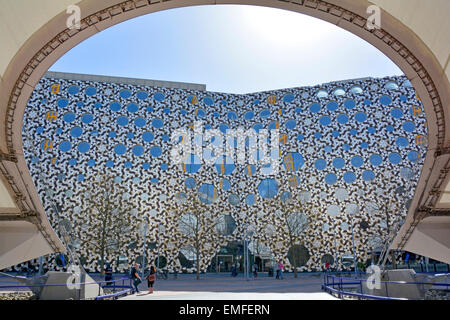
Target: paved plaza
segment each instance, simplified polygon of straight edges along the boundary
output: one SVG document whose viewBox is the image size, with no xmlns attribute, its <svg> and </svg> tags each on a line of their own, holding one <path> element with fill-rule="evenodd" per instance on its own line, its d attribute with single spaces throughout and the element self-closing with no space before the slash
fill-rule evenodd
<svg viewBox="0 0 450 320">
<path fill-rule="evenodd" d="M 274 277 L 268 277 L 267 274 L 260 274 L 257 279 L 252 279 L 248 280 L 241 274 L 234 278 L 227 274 L 202 274 L 200 280 L 195 280 L 195 274 L 183 274 L 174 279 L 172 274 L 168 280 L 156 280 L 153 294 L 148 294 L 146 282 L 140 284 L 139 289 L 141 292 L 121 298 L 123 300 L 337 300 L 336 298 L 321 290 L 322 280 L 322 274 L 300 274 L 296 280 L 293 274 L 284 274 L 282 280 L 275 279 Z"/>
</svg>

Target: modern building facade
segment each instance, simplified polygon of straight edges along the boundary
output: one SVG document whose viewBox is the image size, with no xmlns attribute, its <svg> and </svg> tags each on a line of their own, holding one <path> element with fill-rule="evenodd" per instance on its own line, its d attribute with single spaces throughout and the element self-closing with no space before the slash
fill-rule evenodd
<svg viewBox="0 0 450 320">
<path fill-rule="evenodd" d="M 211 236 L 203 239 L 199 256 L 202 271 L 215 262 L 216 256 L 227 253 L 226 247 L 247 237 L 252 254 L 266 259 L 281 260 L 290 271 L 295 264 L 300 271 L 322 270 L 325 262 L 333 263 L 341 270 L 351 266 L 354 253 L 358 261 L 366 261 L 374 250 L 379 250 L 388 233 L 401 225 L 411 203 L 427 151 L 427 126 L 422 104 L 406 77 L 369 78 L 335 82 L 311 87 L 294 88 L 241 95 L 205 91 L 206 86 L 109 77 L 48 73 L 39 82 L 28 101 L 23 124 L 24 154 L 32 177 L 53 228 L 57 229 L 61 223 L 71 231 L 67 242 L 80 256 L 87 271 L 99 271 L 99 223 L 91 200 L 107 180 L 113 205 L 110 210 L 124 222 L 119 237 L 109 237 L 107 262 L 142 260 L 144 255 L 154 261 L 159 254 L 169 271 L 192 272 L 195 268 L 195 243 L 182 224 L 197 219 L 181 209 L 183 203 L 195 196 L 210 209 L 207 213 Z M 177 159 L 171 155 L 176 148 L 186 145 L 189 140 L 192 149 Z M 244 143 L 245 157 L 240 160 L 237 148 L 240 140 Z M 50 255 L 47 260 L 48 267 L 59 269 Z M 246 135 L 229 136 L 232 129 Z"/>
</svg>

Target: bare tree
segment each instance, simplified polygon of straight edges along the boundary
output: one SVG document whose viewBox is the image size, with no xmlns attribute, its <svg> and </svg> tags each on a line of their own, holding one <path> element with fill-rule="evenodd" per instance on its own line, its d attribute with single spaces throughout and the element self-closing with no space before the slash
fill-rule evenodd
<svg viewBox="0 0 450 320">
<path fill-rule="evenodd" d="M 270 200 L 265 200 L 270 202 L 269 207 L 277 213 L 279 217 L 280 229 L 286 237 L 288 244 L 291 249 L 292 258 L 291 263 L 294 269 L 294 277 L 298 278 L 298 263 L 299 259 L 297 250 L 295 248 L 296 243 L 302 240 L 306 229 L 308 228 L 310 222 L 308 217 L 311 217 L 312 207 L 311 203 L 296 193 L 284 192 L 280 191 L 277 196 Z"/>
<path fill-rule="evenodd" d="M 118 185 L 112 177 L 104 175 L 98 177 L 91 182 L 88 189 L 84 193 L 83 198 L 86 210 L 90 216 L 91 229 L 93 229 L 92 239 L 88 244 L 100 257 L 100 262 L 101 274 L 104 275 L 105 263 L 106 257 L 111 254 L 120 252 L 123 244 L 122 240 L 125 232 L 130 230 L 126 218 L 128 206 L 124 204 L 119 196 Z"/>
<path fill-rule="evenodd" d="M 202 256 L 202 252 L 208 247 L 217 243 L 217 240 L 223 230 L 223 218 L 217 209 L 215 210 L 215 205 L 213 201 L 204 201 L 200 200 L 198 193 L 193 191 L 187 191 L 185 198 L 173 204 L 170 209 L 171 213 L 178 217 L 178 230 L 180 231 L 182 239 L 187 242 L 190 249 L 190 256 L 195 258 L 196 264 L 196 280 L 200 279 L 200 263 Z"/>
</svg>

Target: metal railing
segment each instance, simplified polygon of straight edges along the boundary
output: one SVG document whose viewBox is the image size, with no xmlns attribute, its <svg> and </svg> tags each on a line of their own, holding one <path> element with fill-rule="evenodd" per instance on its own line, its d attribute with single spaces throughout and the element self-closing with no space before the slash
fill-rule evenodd
<svg viewBox="0 0 450 320">
<path fill-rule="evenodd" d="M 393 281 L 374 281 L 377 283 L 384 284 L 386 295 L 384 296 L 377 296 L 363 293 L 363 283 L 368 280 L 359 276 L 365 275 L 365 273 L 359 273 L 357 278 L 353 272 L 353 274 L 349 273 L 334 273 L 328 272 L 324 273 L 322 289 L 327 292 L 337 294 L 338 298 L 343 299 L 344 296 L 351 296 L 359 298 L 357 299 L 392 300 L 409 300 L 405 298 L 393 297 L 389 296 L 388 288 L 387 284 L 416 285 L 430 285 L 431 288 L 436 287 L 446 288 L 444 289 L 449 292 L 450 285 L 449 281 L 443 283 L 419 282 Z M 447 280 L 450 276 L 450 275 L 447 275 Z M 349 291 L 350 288 L 353 291 Z"/>
<path fill-rule="evenodd" d="M 91 282 L 71 283 L 68 285 L 67 283 L 61 284 L 50 284 L 20 285 L 16 284 L 12 285 L 0 285 L 0 293 L 9 289 L 14 289 L 14 291 L 26 291 L 26 288 L 31 289 L 35 288 L 54 287 L 66 287 L 70 286 L 74 290 L 78 290 L 78 300 L 82 300 L 81 293 L 84 288 L 89 285 L 98 285 L 98 295 L 93 299 L 98 300 L 102 300 L 110 298 L 116 299 L 121 296 L 134 293 L 134 290 L 132 286 L 132 281 L 128 276 L 123 278 L 100 281 Z M 101 295 L 101 289 L 112 289 L 113 293 L 105 294 Z M 124 290 L 116 291 L 119 289 L 123 289 Z"/>
</svg>

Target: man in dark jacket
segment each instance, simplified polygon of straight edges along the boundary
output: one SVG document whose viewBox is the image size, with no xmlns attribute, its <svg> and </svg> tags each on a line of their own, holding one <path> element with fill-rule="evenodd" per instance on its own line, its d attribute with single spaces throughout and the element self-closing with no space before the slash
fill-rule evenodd
<svg viewBox="0 0 450 320">
<path fill-rule="evenodd" d="M 131 278 L 133 282 L 133 286 L 135 287 L 137 293 L 139 293 L 138 286 L 142 281 L 141 277 L 139 275 L 139 265 L 136 263 L 131 270 L 130 275 L 131 273 Z"/>
</svg>

